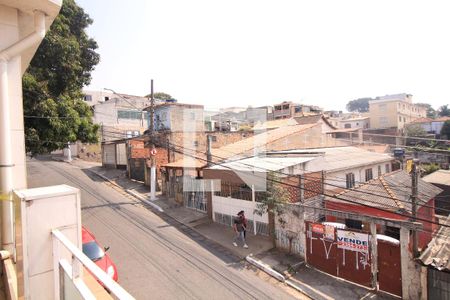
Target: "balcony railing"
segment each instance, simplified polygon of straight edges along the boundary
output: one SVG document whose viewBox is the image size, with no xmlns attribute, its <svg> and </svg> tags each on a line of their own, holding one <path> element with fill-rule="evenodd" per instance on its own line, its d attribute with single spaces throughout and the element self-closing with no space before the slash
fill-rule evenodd
<svg viewBox="0 0 450 300">
<path fill-rule="evenodd" d="M 94 293 L 90 290 L 83 277 L 83 267 L 89 271 L 108 291 L 118 299 L 135 299 L 130 294 L 111 278 L 93 262 L 77 247 L 65 236 L 59 230 L 55 229 L 52 232 L 53 243 L 54 275 L 55 291 L 54 289 L 55 299 L 96 299 Z M 60 245 L 64 246 L 71 254 L 73 260 L 69 261 L 63 257 Z"/>
</svg>

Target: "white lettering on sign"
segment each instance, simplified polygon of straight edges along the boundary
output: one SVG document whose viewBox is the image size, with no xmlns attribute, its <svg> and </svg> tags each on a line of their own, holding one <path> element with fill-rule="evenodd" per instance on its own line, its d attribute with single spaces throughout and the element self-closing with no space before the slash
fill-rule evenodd
<svg viewBox="0 0 450 300">
<path fill-rule="evenodd" d="M 337 230 L 337 248 L 344 249 L 348 250 L 361 252 L 368 253 L 369 247 L 368 238 L 368 234 L 354 232 L 350 231 L 342 230 Z"/>
</svg>

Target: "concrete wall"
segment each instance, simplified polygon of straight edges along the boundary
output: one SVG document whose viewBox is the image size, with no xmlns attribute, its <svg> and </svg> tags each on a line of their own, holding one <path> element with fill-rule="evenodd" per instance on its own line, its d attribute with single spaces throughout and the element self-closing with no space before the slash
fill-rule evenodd
<svg viewBox="0 0 450 300">
<path fill-rule="evenodd" d="M 275 231 L 276 245 L 277 247 L 288 251 L 291 250 L 291 253 L 296 254 L 304 258 L 305 256 L 305 249 L 306 245 L 305 234 L 305 222 L 303 209 L 299 205 L 291 204 L 284 204 L 284 212 L 282 215 L 274 217 L 275 223 Z"/>
</svg>

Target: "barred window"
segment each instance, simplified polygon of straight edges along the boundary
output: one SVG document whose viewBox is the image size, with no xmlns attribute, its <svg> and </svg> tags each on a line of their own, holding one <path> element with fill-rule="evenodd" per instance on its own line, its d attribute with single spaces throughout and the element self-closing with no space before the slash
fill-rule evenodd
<svg viewBox="0 0 450 300">
<path fill-rule="evenodd" d="M 142 113 L 143 112 L 138 111 L 120 110 L 118 112 L 118 118 L 121 119 L 141 119 Z"/>
<path fill-rule="evenodd" d="M 353 188 L 355 185 L 355 180 L 354 173 L 347 173 L 346 176 L 346 188 Z"/>
<path fill-rule="evenodd" d="M 368 169 L 366 169 L 365 172 L 365 180 L 368 181 L 372 179 L 373 179 L 373 177 L 372 168 Z"/>
</svg>

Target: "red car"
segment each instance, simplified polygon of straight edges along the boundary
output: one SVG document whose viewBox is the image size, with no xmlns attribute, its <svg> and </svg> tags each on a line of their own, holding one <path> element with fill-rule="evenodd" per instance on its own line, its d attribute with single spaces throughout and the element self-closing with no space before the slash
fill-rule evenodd
<svg viewBox="0 0 450 300">
<path fill-rule="evenodd" d="M 82 227 L 82 249 L 83 253 L 91 259 L 99 267 L 114 280 L 117 282 L 118 280 L 118 276 L 117 269 L 115 265 L 109 256 L 106 252 L 109 248 L 109 247 L 102 248 L 98 243 L 95 238 L 95 236 L 84 227 Z"/>
</svg>

